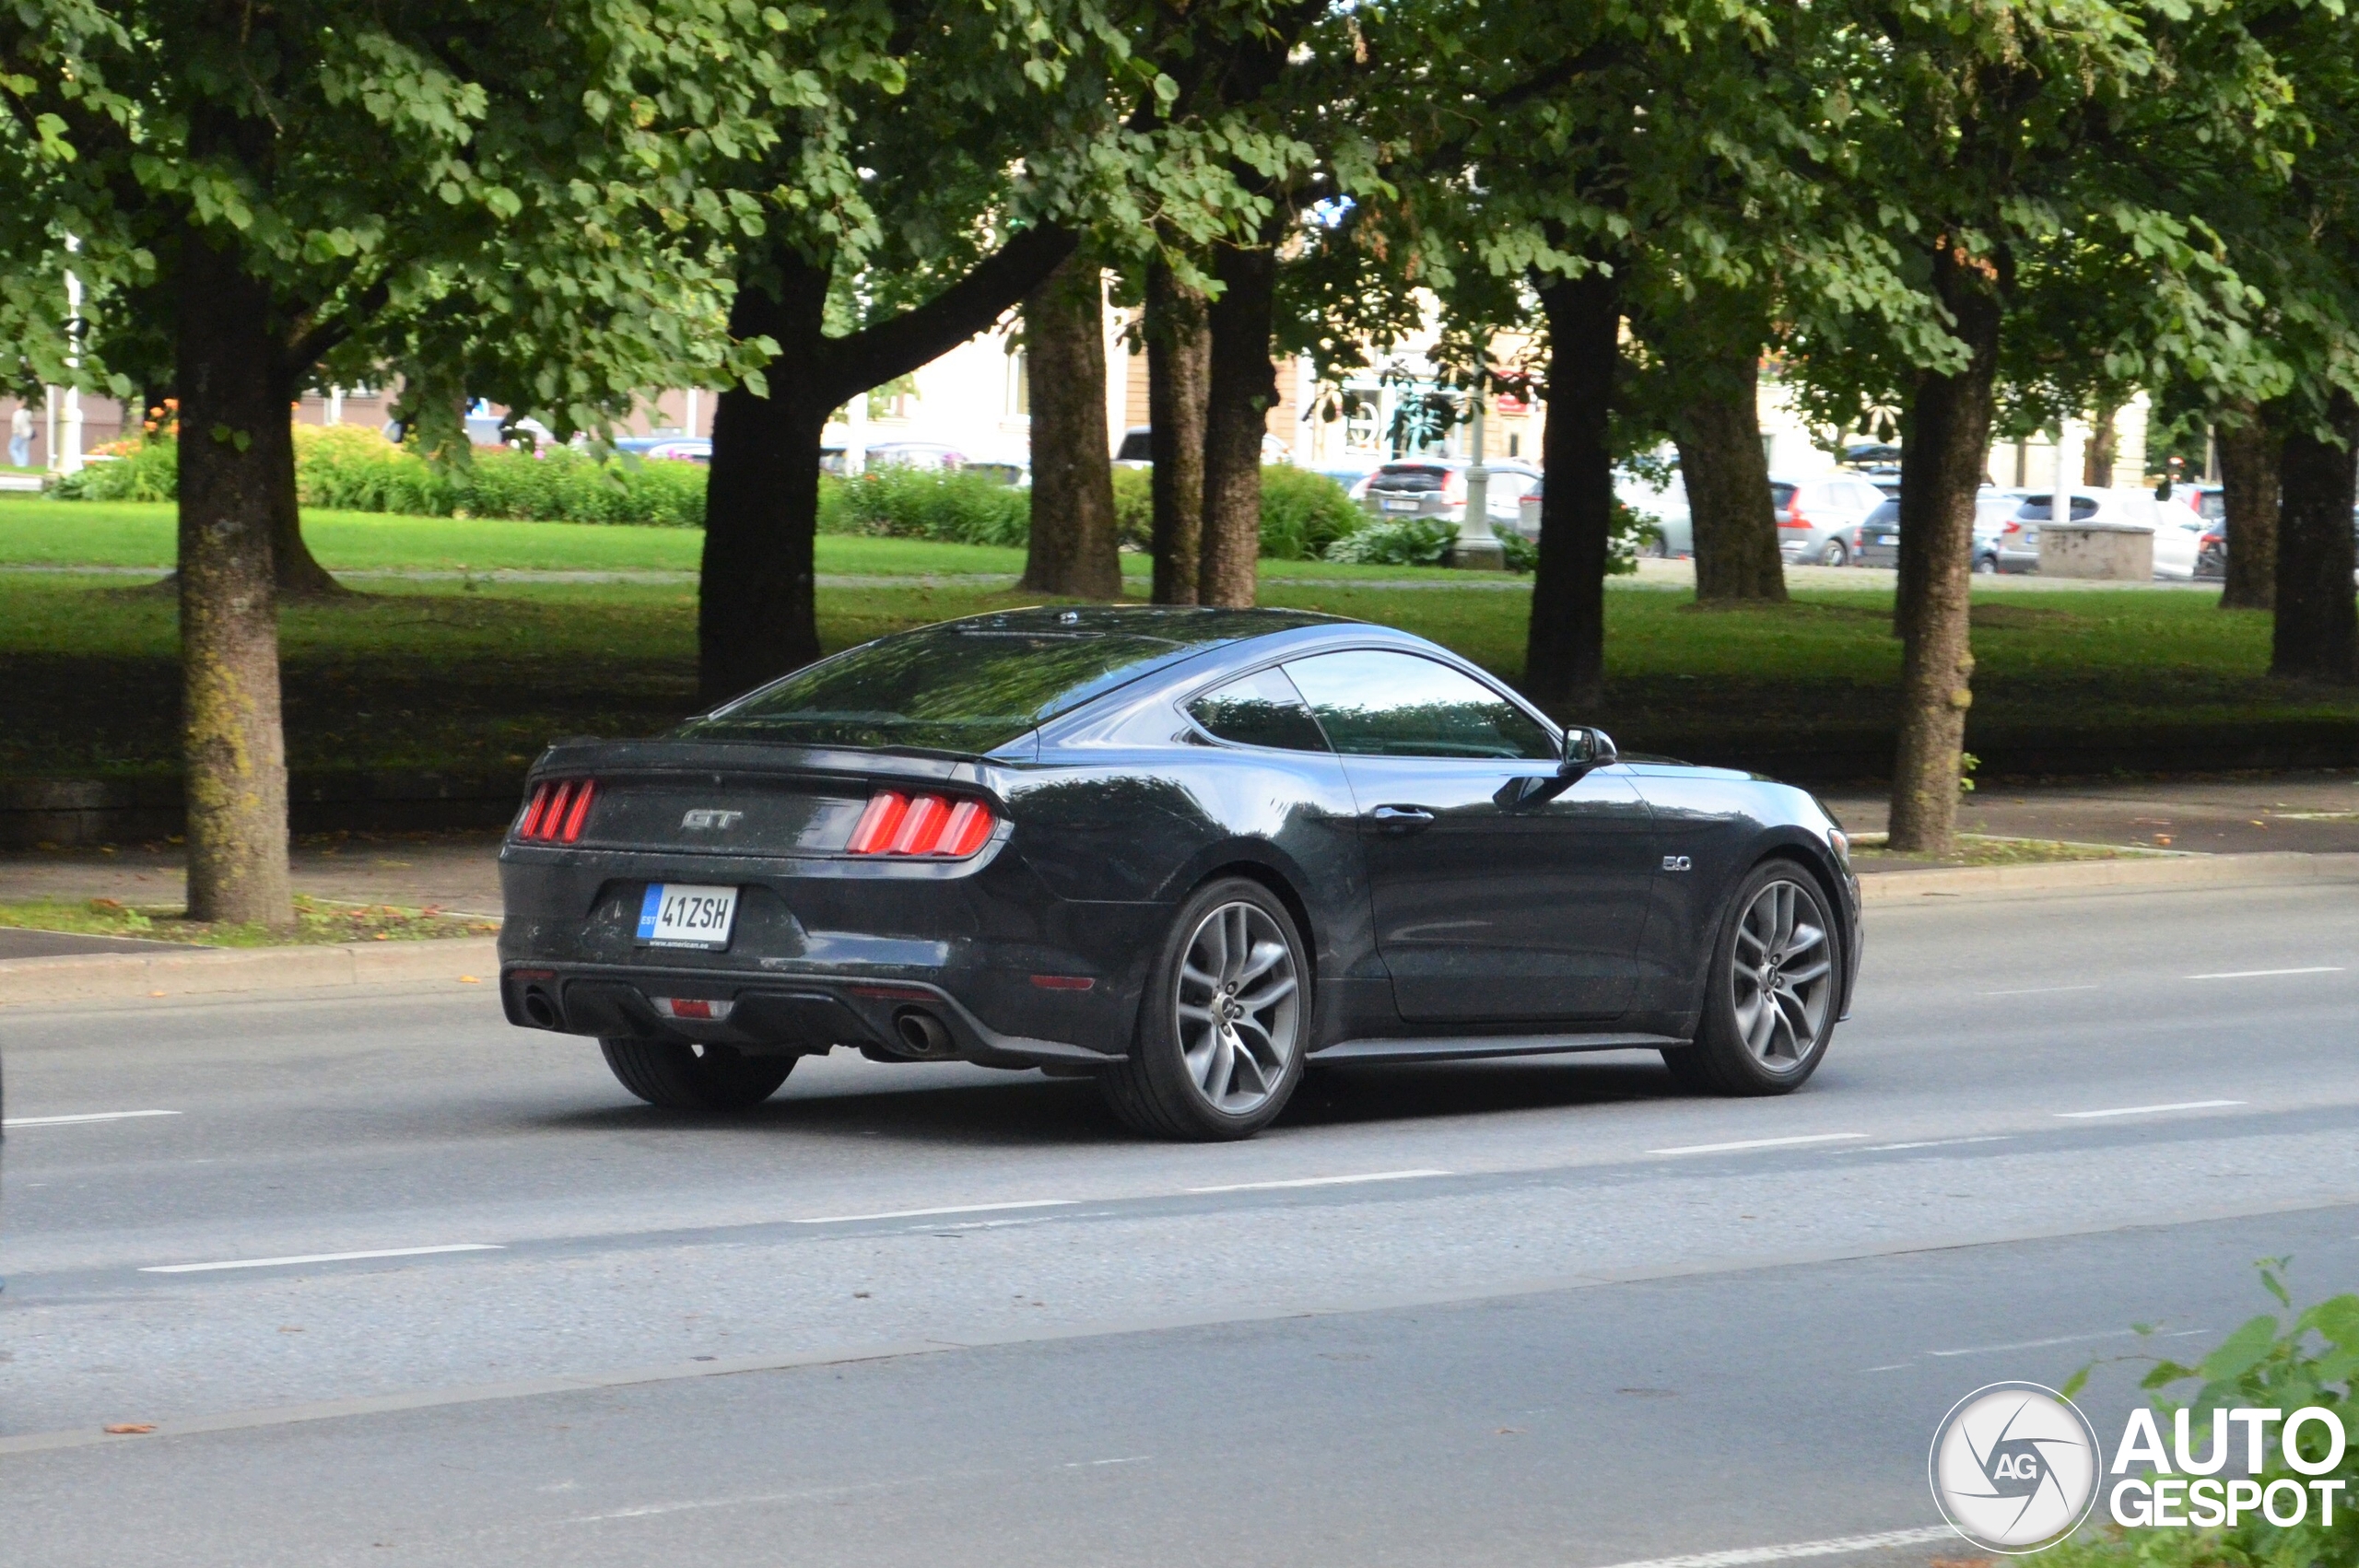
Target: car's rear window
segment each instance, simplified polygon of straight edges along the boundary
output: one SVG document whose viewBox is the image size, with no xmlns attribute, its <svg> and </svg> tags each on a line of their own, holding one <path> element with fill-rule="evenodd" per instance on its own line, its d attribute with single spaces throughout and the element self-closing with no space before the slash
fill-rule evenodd
<svg viewBox="0 0 2359 1568">
<path fill-rule="evenodd" d="M 1446 487 L 1448 470 L 1431 465 L 1388 464 L 1379 469 L 1371 481 L 1371 488 L 1411 493 L 1438 492 Z"/>
<path fill-rule="evenodd" d="M 1773 509 L 1784 510 L 1792 500 L 1797 486 L 1793 484 L 1782 482 L 1773 482 L 1770 487 Z"/>
<path fill-rule="evenodd" d="M 1088 699 L 1216 643 L 1327 617 L 1274 615 L 1264 612 L 1016 611 L 890 636 L 820 661 L 678 728 L 674 733 L 686 739 L 760 741 L 797 744 L 906 748 L 978 754 L 990 751 Z"/>
</svg>

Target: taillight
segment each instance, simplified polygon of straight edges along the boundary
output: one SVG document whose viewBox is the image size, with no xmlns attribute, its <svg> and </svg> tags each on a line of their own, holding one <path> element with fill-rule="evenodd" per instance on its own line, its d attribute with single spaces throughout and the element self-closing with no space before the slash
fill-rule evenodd
<svg viewBox="0 0 2359 1568">
<path fill-rule="evenodd" d="M 1778 523 L 1778 527 L 1790 529 L 1806 530 L 1813 526 L 1801 511 L 1797 502 L 1790 505 Z"/>
<path fill-rule="evenodd" d="M 908 794 L 883 790 L 873 796 L 855 826 L 846 848 L 854 855 L 964 858 L 980 850 L 989 839 L 995 822 L 990 808 L 977 800 L 959 800 L 931 793 Z"/>
<path fill-rule="evenodd" d="M 515 831 L 518 841 L 540 843 L 573 843 L 579 841 L 596 791 L 594 779 L 544 782 L 535 787 Z"/>
</svg>

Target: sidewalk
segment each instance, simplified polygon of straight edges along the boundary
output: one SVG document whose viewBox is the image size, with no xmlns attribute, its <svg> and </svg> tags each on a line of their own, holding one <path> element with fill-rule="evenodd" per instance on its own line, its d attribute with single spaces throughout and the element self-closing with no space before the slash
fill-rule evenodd
<svg viewBox="0 0 2359 1568">
<path fill-rule="evenodd" d="M 2359 851 L 2359 771 L 2337 770 L 2201 780 L 2115 781 L 2032 787 L 1992 785 L 1975 790 L 1961 805 L 1959 826 L 1963 832 L 2215 854 L 2284 852 L 2340 853 Z M 1829 791 L 1822 797 L 1848 829 L 1855 833 L 1884 832 L 1887 826 L 1889 796 L 1879 792 Z"/>
</svg>

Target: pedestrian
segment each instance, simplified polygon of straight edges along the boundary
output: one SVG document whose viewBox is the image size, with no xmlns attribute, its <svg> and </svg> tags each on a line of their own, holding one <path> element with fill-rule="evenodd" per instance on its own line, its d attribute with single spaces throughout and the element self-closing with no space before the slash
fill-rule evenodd
<svg viewBox="0 0 2359 1568">
<path fill-rule="evenodd" d="M 9 465 L 18 468 L 29 467 L 30 446 L 34 425 L 29 408 L 20 403 L 10 416 Z"/>
</svg>

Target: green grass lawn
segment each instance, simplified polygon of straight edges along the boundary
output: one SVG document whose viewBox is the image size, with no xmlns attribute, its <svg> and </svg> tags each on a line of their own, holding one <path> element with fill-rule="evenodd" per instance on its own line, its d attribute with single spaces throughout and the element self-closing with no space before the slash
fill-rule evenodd
<svg viewBox="0 0 2359 1568">
<path fill-rule="evenodd" d="M 317 510 L 305 514 L 304 533 L 316 556 L 331 570 L 697 570 L 703 538 L 700 530 L 440 518 Z M 0 495 L 0 565 L 170 567 L 176 554 L 174 509 L 168 504 L 75 502 L 22 495 Z M 832 575 L 924 575 L 1019 574 L 1026 564 L 1022 550 L 824 533 L 816 542 L 818 570 Z M 1269 561 L 1264 573 L 1285 577 L 1449 579 L 1455 575 L 1443 568 L 1410 568 Z M 1124 556 L 1124 577 L 1144 583 L 1151 568 L 1146 556 Z"/>
<path fill-rule="evenodd" d="M 512 774 L 557 735 L 652 733 L 693 708 L 696 601 L 690 585 L 375 581 L 347 602 L 288 607 L 281 619 L 289 755 L 295 768 L 413 768 L 475 774 Z M 1899 658 L 1885 591 L 1808 591 L 1783 608 L 1704 613 L 1680 592 L 1621 582 L 1607 595 L 1609 685 L 1600 711 L 1559 716 L 1605 724 L 1627 749 L 1771 766 L 1804 777 L 1860 778 L 1888 757 Z M 2010 583 L 2002 599 L 1976 604 L 1976 696 L 1967 744 L 1988 751 L 2058 734 L 2097 746 L 2307 727 L 2341 736 L 2359 731 L 2359 697 L 2270 681 L 2266 614 L 2220 612 L 2211 593 L 2089 589 L 2041 591 Z M 0 776 L 170 773 L 176 763 L 176 613 L 170 595 L 118 578 L 0 574 Z M 1520 674 L 1528 599 L 1525 593 L 1314 584 L 1267 587 L 1262 601 L 1401 626 L 1452 647 L 1510 680 Z M 983 584 L 822 589 L 822 642 L 835 649 L 905 626 L 1031 601 Z M 499 524 L 521 532 L 635 536 L 662 531 Z"/>
</svg>

